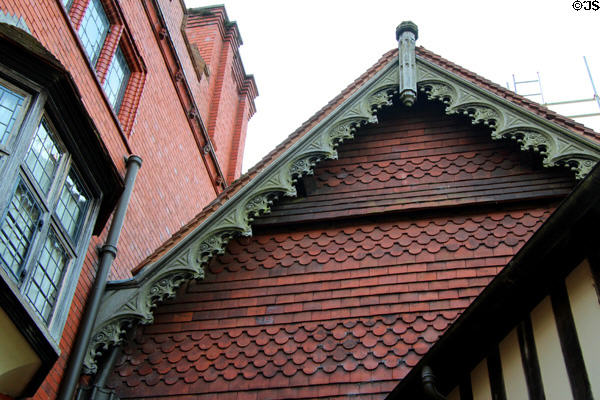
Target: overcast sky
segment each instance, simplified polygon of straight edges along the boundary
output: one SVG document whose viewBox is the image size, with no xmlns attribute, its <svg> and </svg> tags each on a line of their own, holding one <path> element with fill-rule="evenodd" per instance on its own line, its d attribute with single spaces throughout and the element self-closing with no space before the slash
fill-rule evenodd
<svg viewBox="0 0 600 400">
<path fill-rule="evenodd" d="M 229 19 L 237 21 L 243 41 L 240 52 L 247 74 L 254 74 L 259 92 L 256 102 L 257 112 L 249 124 L 245 150 L 244 171 L 254 164 L 379 59 L 382 54 L 397 46 L 394 29 L 402 21 L 411 20 L 419 26 L 418 44 L 501 85 L 512 84 L 512 73 L 520 80 L 534 79 L 539 70 L 545 102 L 590 98 L 594 94 L 582 57 L 586 56 L 598 90 L 600 90 L 600 10 L 574 10 L 572 0 L 528 1 L 387 1 L 379 0 L 361 1 L 305 0 L 301 1 L 273 0 L 224 0 Z M 554 110 L 568 115 L 600 111 L 597 103 L 581 104 L 574 109 L 562 107 Z M 600 116 L 578 120 L 600 132 Z M 185 0 L 187 7 L 214 5 L 214 1 L 198 0 Z M 583 7 L 593 5 L 582 1 Z"/>
</svg>

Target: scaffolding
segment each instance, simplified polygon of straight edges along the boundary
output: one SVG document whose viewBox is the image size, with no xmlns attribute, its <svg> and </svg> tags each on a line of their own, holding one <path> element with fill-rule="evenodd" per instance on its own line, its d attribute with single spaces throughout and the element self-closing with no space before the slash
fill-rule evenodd
<svg viewBox="0 0 600 400">
<path fill-rule="evenodd" d="M 593 92 L 593 96 L 590 98 L 577 99 L 552 102 L 546 102 L 544 98 L 541 81 L 540 73 L 537 71 L 537 79 L 518 81 L 513 73 L 513 91 L 518 94 L 531 99 L 536 100 L 535 97 L 539 96 L 541 100 L 539 103 L 547 107 L 583 103 L 595 102 L 600 110 L 600 97 L 597 92 L 591 72 L 585 55 L 583 58 L 586 69 Z M 586 112 L 572 115 L 565 115 L 570 118 L 578 118 L 595 117 L 600 116 L 600 112 Z M 530 93 L 520 93 L 518 88 L 527 87 L 531 92 L 533 84 L 533 87 L 538 86 Z M 508 82 L 506 87 L 510 88 Z"/>
<path fill-rule="evenodd" d="M 518 94 L 522 95 L 524 97 L 531 98 L 537 96 L 541 96 L 541 104 L 545 104 L 541 82 L 541 78 L 539 72 L 536 72 L 537 76 L 537 79 L 529 80 L 517 81 L 515 75 L 516 74 L 512 74 L 513 82 L 513 91 Z M 538 92 L 536 93 L 519 93 L 518 88 L 524 86 L 531 90 L 531 84 L 537 84 L 537 88 Z"/>
</svg>

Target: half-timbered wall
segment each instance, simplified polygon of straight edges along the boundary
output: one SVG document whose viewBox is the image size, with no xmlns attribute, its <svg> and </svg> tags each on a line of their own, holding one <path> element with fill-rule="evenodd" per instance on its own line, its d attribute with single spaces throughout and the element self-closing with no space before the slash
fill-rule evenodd
<svg viewBox="0 0 600 400">
<path fill-rule="evenodd" d="M 598 364 L 600 357 L 600 348 L 598 340 L 600 329 L 600 299 L 592 268 L 599 268 L 586 259 L 582 262 L 545 298 L 532 310 L 528 317 L 517 326 L 496 346 L 490 352 L 490 356 L 480 362 L 463 381 L 461 385 L 453 390 L 448 397 L 449 400 L 478 400 L 491 399 L 506 400 L 537 399 L 544 398 L 548 400 L 581 399 L 600 398 L 600 368 Z M 499 361 L 494 359 L 494 353 L 499 354 Z"/>
</svg>

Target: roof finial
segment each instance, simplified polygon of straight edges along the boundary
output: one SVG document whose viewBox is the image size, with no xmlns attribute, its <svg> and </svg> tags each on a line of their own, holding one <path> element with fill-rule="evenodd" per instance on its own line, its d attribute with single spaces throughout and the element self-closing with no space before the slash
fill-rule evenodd
<svg viewBox="0 0 600 400">
<path fill-rule="evenodd" d="M 396 36 L 397 40 L 400 40 L 400 37 L 403 32 L 408 31 L 413 33 L 414 35 L 414 40 L 418 40 L 418 27 L 414 22 L 410 21 L 404 21 L 399 25 L 397 26 L 396 31 Z"/>
<path fill-rule="evenodd" d="M 417 88 L 416 84 L 417 80 L 416 66 L 415 43 L 418 37 L 418 28 L 416 24 L 410 21 L 403 21 L 396 29 L 396 37 L 398 41 L 399 51 L 399 91 L 401 101 L 407 106 L 412 106 L 416 100 L 417 92 Z"/>
</svg>

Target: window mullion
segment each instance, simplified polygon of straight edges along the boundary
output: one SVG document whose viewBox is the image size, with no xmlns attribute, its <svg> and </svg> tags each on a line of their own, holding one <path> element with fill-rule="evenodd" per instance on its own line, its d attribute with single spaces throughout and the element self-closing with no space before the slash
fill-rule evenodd
<svg viewBox="0 0 600 400">
<path fill-rule="evenodd" d="M 64 184 L 67 178 L 73 162 L 72 155 L 67 152 L 61 161 L 61 164 L 57 170 L 55 179 L 51 195 L 48 200 L 48 204 L 49 214 L 48 219 L 49 225 L 51 224 L 55 226 L 55 231 L 73 258 L 76 254 L 75 249 L 75 244 L 69 239 L 62 226 L 61 223 L 56 214 L 56 208 L 60 198 Z"/>
<path fill-rule="evenodd" d="M 70 153 L 66 153 L 63 160 L 61 160 L 61 164 L 58 168 L 54 184 L 54 186 L 51 199 L 49 197 L 49 205 L 50 213 L 54 216 L 55 209 L 62 190 L 62 187 L 69 173 L 72 161 L 72 157 Z"/>
<path fill-rule="evenodd" d="M 39 201 L 35 195 L 29 188 L 27 183 L 22 179 L 18 179 L 14 186 L 11 197 L 4 213 L 0 227 L 1 235 L 0 247 L 3 263 L 17 279 L 19 286 L 27 279 L 27 270 L 30 260 L 35 257 L 36 242 L 40 236 L 40 221 L 43 221 L 44 213 L 40 206 Z"/>
<path fill-rule="evenodd" d="M 40 250 L 43 245 L 51 224 L 48 216 L 48 212 L 43 212 L 39 220 L 38 225 L 29 249 L 29 253 L 22 267 L 25 271 L 23 278 L 20 284 L 22 288 L 27 288 L 30 282 L 34 267 L 38 259 Z"/>
</svg>

